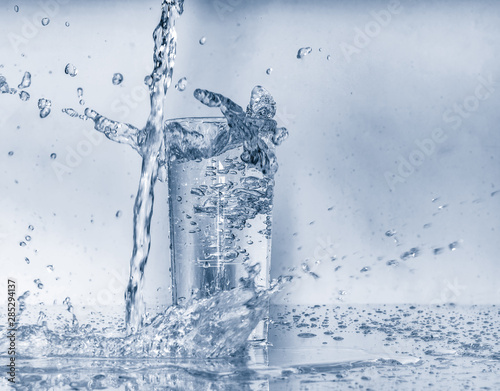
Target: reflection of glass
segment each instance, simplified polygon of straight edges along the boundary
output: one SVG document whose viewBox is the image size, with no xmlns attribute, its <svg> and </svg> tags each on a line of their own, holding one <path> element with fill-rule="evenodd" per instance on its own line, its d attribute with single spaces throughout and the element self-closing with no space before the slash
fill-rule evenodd
<svg viewBox="0 0 500 391">
<path fill-rule="evenodd" d="M 243 162 L 240 157 L 243 150 L 241 143 L 233 146 L 214 157 L 210 151 L 214 151 L 222 133 L 229 131 L 226 120 L 222 118 L 187 118 L 167 121 L 166 133 L 177 131 L 196 132 L 203 136 L 197 139 L 199 145 L 189 147 L 205 151 L 203 155 L 213 157 L 188 160 L 171 159 L 168 172 L 170 213 L 173 298 L 174 304 L 182 304 L 193 298 L 203 298 L 220 291 L 229 290 L 237 287 L 240 279 L 248 277 L 247 267 L 259 263 L 260 269 L 255 280 L 256 285 L 261 288 L 268 288 L 270 273 L 271 227 L 272 198 L 274 181 L 272 177 L 266 177 L 258 170 Z M 253 339 L 265 339 L 266 332 L 262 321 L 254 333 Z"/>
</svg>

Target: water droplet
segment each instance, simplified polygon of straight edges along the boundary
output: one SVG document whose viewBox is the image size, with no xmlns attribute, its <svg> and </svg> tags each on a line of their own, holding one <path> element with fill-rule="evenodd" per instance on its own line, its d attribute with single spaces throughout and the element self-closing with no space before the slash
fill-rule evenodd
<svg viewBox="0 0 500 391">
<path fill-rule="evenodd" d="M 50 156 L 50 158 L 54 160 L 55 159 L 57 158 L 57 154 L 56 153 L 52 153 Z"/>
<path fill-rule="evenodd" d="M 178 196 L 177 199 L 177 201 L 181 202 L 182 201 L 182 197 L 180 196 Z"/>
<path fill-rule="evenodd" d="M 420 252 L 419 248 L 411 248 L 410 250 L 403 253 L 400 257 L 401 259 L 406 261 L 407 260 L 411 257 L 412 258 L 419 256 Z"/>
<path fill-rule="evenodd" d="M 199 44 L 202 45 L 204 45 L 206 42 L 206 38 L 207 37 L 203 36 L 199 39 Z"/>
<path fill-rule="evenodd" d="M 120 73 L 115 73 L 112 78 L 112 83 L 115 85 L 120 85 L 124 79 L 122 74 Z"/>
<path fill-rule="evenodd" d="M 310 47 L 304 47 L 300 49 L 299 50 L 297 54 L 297 58 L 300 59 L 306 56 L 312 52 L 312 48 Z"/>
<path fill-rule="evenodd" d="M 329 61 L 331 59 L 331 55 L 327 55 L 326 59 Z"/>
<path fill-rule="evenodd" d="M 81 98 L 83 95 L 83 88 L 79 87 L 78 89 L 77 87 L 77 94 L 78 98 Z"/>
<path fill-rule="evenodd" d="M 40 116 L 41 118 L 45 118 L 50 114 L 51 110 L 51 101 L 47 99 L 41 98 L 38 102 L 38 107 L 40 111 Z"/>
<path fill-rule="evenodd" d="M 47 265 L 47 267 L 46 267 L 49 272 L 52 272 L 54 269 L 53 265 Z"/>
<path fill-rule="evenodd" d="M 272 73 L 273 69 L 272 68 L 268 68 L 266 71 L 266 74 L 270 75 Z"/>
<path fill-rule="evenodd" d="M 22 89 L 30 87 L 31 83 L 31 76 L 30 72 L 25 72 L 25 74 L 24 74 L 21 82 L 18 86 L 19 89 Z"/>
<path fill-rule="evenodd" d="M 50 22 L 50 19 L 48 18 L 43 18 L 41 21 L 41 22 L 43 26 L 47 26 Z"/>
<path fill-rule="evenodd" d="M 25 262 L 28 264 L 30 264 L 30 261 L 28 257 L 25 257 Z"/>
<path fill-rule="evenodd" d="M 363 267 L 360 271 L 362 273 L 367 272 L 371 270 L 371 267 L 367 266 Z"/>
<path fill-rule="evenodd" d="M 20 99 L 23 101 L 28 101 L 30 99 L 30 95 L 29 93 L 25 91 L 21 91 L 19 95 Z"/>
<path fill-rule="evenodd" d="M 389 230 L 385 232 L 385 236 L 390 237 L 394 236 L 397 232 L 394 230 Z"/>
<path fill-rule="evenodd" d="M 78 73 L 78 71 L 76 67 L 73 64 L 69 63 L 68 63 L 65 68 L 65 73 L 71 76 L 71 77 L 75 77 Z"/>
<path fill-rule="evenodd" d="M 19 7 L 20 6 L 16 5 L 15 4 L 14 9 L 15 12 L 19 12 Z"/>
<path fill-rule="evenodd" d="M 253 243 L 253 241 L 252 240 L 248 240 L 247 243 L 247 244 L 252 245 Z"/>
<path fill-rule="evenodd" d="M 390 260 L 385 263 L 389 266 L 397 266 L 399 264 L 397 260 L 393 259 L 394 260 Z"/>
<path fill-rule="evenodd" d="M 18 244 L 22 247 L 25 247 L 26 245 L 27 244 L 23 241 L 22 241 Z"/>
<path fill-rule="evenodd" d="M 176 89 L 181 92 L 185 90 L 187 85 L 187 79 L 186 77 L 182 77 L 175 86 Z"/>
<path fill-rule="evenodd" d="M 436 255 L 438 255 L 442 253 L 445 250 L 442 248 L 436 248 L 433 250 L 433 254 Z"/>
<path fill-rule="evenodd" d="M 115 215 L 117 217 L 115 218 L 120 218 L 122 215 L 122 211 L 120 210 L 118 210 Z"/>
<path fill-rule="evenodd" d="M 152 77 L 150 75 L 146 75 L 144 79 L 144 83 L 145 85 L 150 87 L 152 85 L 153 81 Z"/>
<path fill-rule="evenodd" d="M 253 88 L 249 105 L 247 106 L 246 113 L 248 116 L 262 118 L 273 118 L 276 113 L 276 103 L 274 99 L 270 93 L 266 89 L 261 86 L 257 86 Z"/>
<path fill-rule="evenodd" d="M 34 230 L 34 226 L 33 225 L 29 225 L 28 228 L 31 232 L 32 231 Z"/>
<path fill-rule="evenodd" d="M 26 242 L 27 241 L 31 241 L 31 236 L 27 235 L 25 237 Z"/>
<path fill-rule="evenodd" d="M 34 283 L 37 285 L 38 289 L 43 289 L 44 286 L 40 279 L 36 279 L 35 278 Z"/>
<path fill-rule="evenodd" d="M 316 334 L 312 333 L 299 333 L 297 336 L 301 338 L 312 338 L 316 337 Z"/>
<path fill-rule="evenodd" d="M 448 246 L 451 251 L 455 251 L 459 246 L 459 242 L 456 241 L 451 243 L 450 242 L 449 246 Z"/>
<path fill-rule="evenodd" d="M 62 112 L 68 115 L 73 118 L 79 116 L 78 112 L 75 110 L 71 108 L 64 108 L 63 107 Z"/>
<path fill-rule="evenodd" d="M 204 196 L 205 194 L 203 190 L 199 188 L 192 188 L 191 190 L 191 194 L 198 196 Z"/>
<path fill-rule="evenodd" d="M 68 27 L 70 26 L 70 23 L 69 22 L 65 22 L 65 26 Z"/>
<path fill-rule="evenodd" d="M 10 156 L 11 156 L 15 153 L 13 151 L 9 151 L 8 154 Z"/>
<path fill-rule="evenodd" d="M 423 228 L 426 229 L 430 228 L 432 225 L 431 223 L 427 223 L 425 224 L 424 224 Z"/>
</svg>

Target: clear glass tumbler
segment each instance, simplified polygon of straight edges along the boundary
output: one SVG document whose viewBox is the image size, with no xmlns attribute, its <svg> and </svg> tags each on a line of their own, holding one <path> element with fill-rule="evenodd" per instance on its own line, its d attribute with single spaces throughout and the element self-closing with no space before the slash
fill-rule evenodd
<svg viewBox="0 0 500 391">
<path fill-rule="evenodd" d="M 242 143 L 224 144 L 230 131 L 225 118 L 184 118 L 171 120 L 166 123 L 166 132 L 178 135 L 177 140 L 187 134 L 199 136 L 188 142 L 171 142 L 172 156 L 189 156 L 189 158 L 170 157 L 168 177 L 170 218 L 172 291 L 174 304 L 181 305 L 194 298 L 204 298 L 220 291 L 230 290 L 238 286 L 240 279 L 249 276 L 245 267 L 260 263 L 260 271 L 254 281 L 259 288 L 269 288 L 270 278 L 272 206 L 274 179 L 242 161 L 240 157 L 243 151 Z M 268 337 L 265 322 L 261 322 L 250 338 L 256 340 L 264 340 Z"/>
</svg>

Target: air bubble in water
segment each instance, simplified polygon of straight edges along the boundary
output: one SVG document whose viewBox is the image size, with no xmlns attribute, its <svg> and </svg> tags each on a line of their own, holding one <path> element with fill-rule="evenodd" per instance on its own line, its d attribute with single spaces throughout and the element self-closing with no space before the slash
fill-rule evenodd
<svg viewBox="0 0 500 391">
<path fill-rule="evenodd" d="M 40 111 L 40 116 L 41 118 L 45 118 L 50 114 L 51 110 L 51 101 L 43 98 L 40 98 L 38 102 L 38 107 Z"/>
<path fill-rule="evenodd" d="M 396 233 L 396 231 L 392 229 L 390 230 L 389 230 L 385 232 L 385 236 L 390 237 L 394 236 Z"/>
<path fill-rule="evenodd" d="M 272 73 L 273 69 L 272 68 L 268 68 L 266 71 L 266 74 L 270 75 Z"/>
<path fill-rule="evenodd" d="M 65 26 L 68 27 L 70 26 L 70 23 L 69 22 L 65 22 Z"/>
<path fill-rule="evenodd" d="M 363 267 L 360 271 L 362 273 L 370 271 L 372 269 L 368 266 Z"/>
<path fill-rule="evenodd" d="M 456 241 L 451 243 L 450 242 L 449 246 L 448 246 L 451 251 L 455 251 L 459 246 L 459 243 Z"/>
<path fill-rule="evenodd" d="M 115 215 L 117 217 L 115 218 L 120 218 L 122 215 L 122 211 L 120 210 L 118 210 Z"/>
<path fill-rule="evenodd" d="M 26 245 L 27 244 L 23 241 L 22 241 L 18 244 L 22 247 L 25 247 Z"/>
<path fill-rule="evenodd" d="M 25 74 L 24 74 L 21 82 L 18 86 L 19 89 L 22 89 L 30 87 L 31 83 L 31 76 L 30 72 L 25 72 Z"/>
<path fill-rule="evenodd" d="M 78 71 L 76 67 L 73 64 L 69 63 L 68 63 L 65 68 L 65 73 L 71 76 L 71 77 L 75 77 L 78 73 Z"/>
<path fill-rule="evenodd" d="M 312 52 L 312 48 L 310 47 L 304 47 L 300 49 L 299 50 L 297 54 L 297 58 L 300 59 L 306 56 Z"/>
<path fill-rule="evenodd" d="M 43 18 L 41 22 L 43 26 L 47 26 L 50 22 L 50 19 L 48 18 Z"/>
<path fill-rule="evenodd" d="M 200 45 L 204 45 L 206 42 L 206 37 L 204 36 L 202 36 L 199 40 Z"/>
<path fill-rule="evenodd" d="M 13 151 L 9 151 L 8 154 L 8 156 L 13 156 L 14 152 Z"/>
<path fill-rule="evenodd" d="M 25 257 L 25 262 L 28 264 L 30 264 L 30 261 L 28 257 Z"/>
<path fill-rule="evenodd" d="M 33 225 L 29 225 L 28 228 L 31 232 L 32 231 L 34 230 L 34 226 Z"/>
<path fill-rule="evenodd" d="M 52 272 L 54 269 L 53 265 L 47 265 L 47 270 L 50 272 Z"/>
<path fill-rule="evenodd" d="M 20 6 L 16 5 L 15 4 L 14 9 L 15 12 L 19 12 L 19 7 Z"/>
<path fill-rule="evenodd" d="M 120 73 L 115 73 L 112 78 L 112 83 L 115 85 L 120 85 L 124 79 L 122 74 Z"/>
<path fill-rule="evenodd" d="M 20 99 L 23 101 L 28 101 L 30 99 L 30 95 L 29 93 L 25 91 L 21 91 L 19 95 Z"/>
<path fill-rule="evenodd" d="M 327 55 L 326 59 L 329 61 L 331 59 L 331 55 Z"/>
<path fill-rule="evenodd" d="M 25 237 L 26 242 L 27 241 L 31 241 L 31 236 L 27 235 Z"/>
<path fill-rule="evenodd" d="M 52 153 L 50 156 L 51 159 L 53 160 L 57 158 L 57 157 L 56 153 Z"/>
<path fill-rule="evenodd" d="M 176 89 L 181 92 L 185 90 L 187 85 L 187 79 L 186 77 L 182 77 L 175 86 Z"/>
</svg>

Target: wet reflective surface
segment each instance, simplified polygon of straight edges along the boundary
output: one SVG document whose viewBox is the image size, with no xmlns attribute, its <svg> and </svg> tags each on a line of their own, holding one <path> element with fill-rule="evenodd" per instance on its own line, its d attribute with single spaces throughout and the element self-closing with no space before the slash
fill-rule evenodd
<svg viewBox="0 0 500 391">
<path fill-rule="evenodd" d="M 497 375 L 500 370 L 499 321 L 500 309 L 496 306 L 465 306 L 373 305 L 351 306 L 343 304 L 337 307 L 327 306 L 271 306 L 269 345 L 249 345 L 246 351 L 231 357 L 204 360 L 185 358 L 139 359 L 64 357 L 18 360 L 18 381 L 14 388 L 21 390 L 50 390 L 54 389 L 181 390 L 260 390 L 387 389 L 402 390 L 437 389 L 441 390 L 476 389 L 499 389 L 500 381 Z"/>
</svg>

